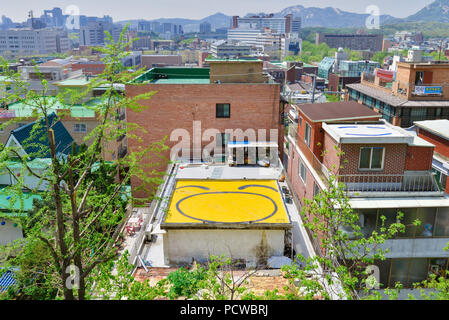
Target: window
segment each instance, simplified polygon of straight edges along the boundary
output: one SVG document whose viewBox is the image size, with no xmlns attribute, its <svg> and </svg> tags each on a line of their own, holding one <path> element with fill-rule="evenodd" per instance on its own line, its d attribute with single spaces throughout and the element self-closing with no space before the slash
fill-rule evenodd
<svg viewBox="0 0 449 320">
<path fill-rule="evenodd" d="M 299 160 L 299 173 L 300 177 L 304 184 L 306 184 L 307 173 L 306 168 L 304 164 L 301 160 L 300 158 Z"/>
<path fill-rule="evenodd" d="M 305 141 L 310 148 L 311 138 L 311 128 L 309 124 L 307 122 L 305 125 Z"/>
<path fill-rule="evenodd" d="M 230 104 L 216 104 L 216 118 L 230 118 Z"/>
<path fill-rule="evenodd" d="M 315 182 L 314 181 L 313 196 L 314 197 L 315 197 L 320 194 L 321 191 L 317 183 Z"/>
<path fill-rule="evenodd" d="M 359 165 L 359 169 L 368 170 L 381 170 L 383 169 L 384 157 L 384 149 L 386 148 L 380 147 L 362 147 L 360 153 Z"/>
<path fill-rule="evenodd" d="M 74 132 L 80 133 L 84 133 L 87 132 L 87 128 L 86 124 L 75 124 L 74 127 Z"/>
</svg>

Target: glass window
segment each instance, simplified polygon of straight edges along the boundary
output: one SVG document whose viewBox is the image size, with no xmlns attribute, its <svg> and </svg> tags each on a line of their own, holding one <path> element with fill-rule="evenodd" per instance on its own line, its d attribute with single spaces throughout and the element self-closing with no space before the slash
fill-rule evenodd
<svg viewBox="0 0 449 320">
<path fill-rule="evenodd" d="M 377 209 L 361 209 L 358 211 L 359 217 L 359 224 L 361 228 L 361 234 L 362 232 L 365 237 L 367 237 L 371 236 L 372 232 L 376 230 L 377 220 Z"/>
<path fill-rule="evenodd" d="M 438 208 L 436 218 L 434 236 L 442 237 L 444 236 L 445 237 L 449 236 L 449 210 L 448 206 L 443 208 Z"/>
<path fill-rule="evenodd" d="M 216 117 L 219 118 L 230 118 L 230 104 L 216 104 Z"/>
<path fill-rule="evenodd" d="M 372 152 L 371 169 L 380 169 L 382 168 L 383 156 L 383 152 L 384 148 L 374 148 L 373 147 Z"/>
<path fill-rule="evenodd" d="M 301 160 L 300 158 L 299 161 L 299 173 L 300 177 L 304 183 L 305 185 L 306 183 L 307 173 L 306 168 L 304 164 Z"/>
<path fill-rule="evenodd" d="M 419 237 L 432 237 L 434 232 L 434 227 L 436 211 L 436 208 L 420 208 L 417 210 L 417 214 L 416 219 L 417 219 L 421 222 L 420 226 L 416 227 L 417 229 L 416 236 Z"/>
<path fill-rule="evenodd" d="M 411 262 L 412 259 L 392 259 L 391 273 L 389 286 L 394 287 L 396 283 L 396 282 L 400 282 L 403 286 L 408 286 L 408 279 L 409 269 Z"/>
<path fill-rule="evenodd" d="M 378 219 L 377 226 L 376 230 L 379 231 L 383 224 L 383 227 L 388 229 L 388 227 L 392 224 L 397 223 L 397 218 L 398 212 L 397 214 L 397 209 L 392 208 L 390 209 L 379 209 Z M 383 216 L 385 217 L 385 221 L 383 223 L 382 217 Z"/>
<path fill-rule="evenodd" d="M 376 260 L 374 264 L 379 267 L 379 278 L 378 280 L 380 284 L 380 288 L 382 289 L 387 287 L 388 285 L 388 280 L 390 271 L 391 263 L 391 259 L 387 259 L 385 260 Z"/>
<path fill-rule="evenodd" d="M 448 269 L 448 259 L 444 258 L 431 258 L 433 259 L 429 259 L 429 275 L 434 274 L 438 276 L 447 277 L 447 273 L 446 272 Z"/>
<path fill-rule="evenodd" d="M 311 138 L 311 128 L 309 124 L 307 122 L 305 125 L 305 141 L 310 148 Z"/>
<path fill-rule="evenodd" d="M 74 127 L 74 132 L 87 132 L 87 128 L 86 124 L 75 124 Z"/>
<path fill-rule="evenodd" d="M 313 197 L 314 197 L 318 195 L 319 195 L 320 191 L 321 191 L 317 183 L 315 182 L 314 182 Z"/>
<path fill-rule="evenodd" d="M 428 275 L 428 259 L 426 258 L 414 258 L 416 259 L 411 259 L 410 272 L 409 271 L 408 287 L 412 287 L 414 283 L 422 282 L 423 281 L 427 279 Z"/>
<path fill-rule="evenodd" d="M 384 148 L 382 147 L 363 147 L 360 152 L 359 167 L 359 169 L 370 169 L 379 170 L 383 169 Z"/>
<path fill-rule="evenodd" d="M 360 161 L 359 168 L 369 168 L 370 166 L 370 160 L 371 152 L 371 148 L 362 148 L 360 154 Z"/>
</svg>

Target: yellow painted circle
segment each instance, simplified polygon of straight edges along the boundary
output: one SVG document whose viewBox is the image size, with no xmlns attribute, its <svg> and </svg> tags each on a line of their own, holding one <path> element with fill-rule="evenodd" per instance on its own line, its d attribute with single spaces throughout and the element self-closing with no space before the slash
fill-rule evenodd
<svg viewBox="0 0 449 320">
<path fill-rule="evenodd" d="M 185 216 L 193 219 L 208 222 L 234 223 L 249 222 L 254 222 L 264 220 L 274 215 L 277 211 L 277 206 L 271 198 L 265 195 L 249 192 L 208 192 L 191 195 L 179 200 L 176 206 L 179 212 Z"/>
</svg>

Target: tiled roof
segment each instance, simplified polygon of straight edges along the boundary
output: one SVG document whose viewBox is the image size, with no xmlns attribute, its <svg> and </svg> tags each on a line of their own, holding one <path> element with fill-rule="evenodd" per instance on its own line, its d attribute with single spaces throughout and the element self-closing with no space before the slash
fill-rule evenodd
<svg viewBox="0 0 449 320">
<path fill-rule="evenodd" d="M 382 90 L 374 88 L 373 87 L 358 83 L 354 83 L 356 84 L 349 84 L 345 86 L 349 88 L 353 89 L 371 97 L 389 104 L 389 105 L 394 106 L 400 106 L 408 101 L 406 100 L 398 97 L 392 94 L 393 93 L 390 94 Z"/>
<path fill-rule="evenodd" d="M 311 120 L 315 122 L 328 121 L 334 120 L 357 119 L 362 119 L 371 118 L 376 119 L 382 116 L 369 108 L 354 101 L 349 102 L 320 103 L 310 104 L 302 104 L 297 106 L 301 111 L 304 114 Z"/>
<path fill-rule="evenodd" d="M 33 158 L 49 158 L 51 157 L 45 122 L 45 117 L 39 120 L 39 125 L 35 128 L 36 121 L 23 126 L 15 130 L 11 131 L 11 134 L 20 144 L 24 148 L 25 152 Z M 74 141 L 74 140 L 63 124 L 58 118 L 56 114 L 53 113 L 48 116 L 48 121 L 54 132 L 57 155 L 58 154 L 70 155 Z"/>
</svg>

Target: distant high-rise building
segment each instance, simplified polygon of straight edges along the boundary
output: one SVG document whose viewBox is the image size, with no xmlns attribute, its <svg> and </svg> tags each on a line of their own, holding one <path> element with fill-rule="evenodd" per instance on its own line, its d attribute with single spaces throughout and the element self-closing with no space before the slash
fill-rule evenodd
<svg viewBox="0 0 449 320">
<path fill-rule="evenodd" d="M 211 26 L 211 24 L 207 22 L 204 22 L 200 24 L 200 33 L 210 33 L 212 29 Z"/>
<path fill-rule="evenodd" d="M 290 32 L 293 33 L 297 33 L 299 34 L 301 30 L 301 24 L 302 26 L 301 18 L 299 17 L 294 17 L 291 22 L 291 28 Z"/>
<path fill-rule="evenodd" d="M 316 46 L 322 43 L 326 43 L 329 47 L 334 48 L 348 48 L 352 50 L 369 50 L 375 52 L 382 51 L 383 38 L 383 34 L 326 34 L 316 33 Z"/>
<path fill-rule="evenodd" d="M 151 30 L 151 22 L 145 21 L 139 21 L 138 24 L 138 31 L 143 32 L 150 32 Z"/>
<path fill-rule="evenodd" d="M 162 31 L 162 26 L 159 22 L 155 21 L 152 21 L 151 24 L 151 31 L 157 33 L 161 33 Z"/>
<path fill-rule="evenodd" d="M 241 18 L 235 15 L 232 20 L 232 28 L 235 29 L 239 28 L 246 29 L 256 29 L 261 30 L 264 28 L 268 28 L 279 34 L 291 33 L 292 23 L 293 19 L 291 14 L 281 18 L 276 18 L 272 15 L 266 16 L 256 16 L 245 18 Z"/>
<path fill-rule="evenodd" d="M 44 15 L 41 16 L 41 20 L 42 18 L 48 26 L 58 27 L 62 27 L 65 21 L 61 8 L 56 7 L 51 10 L 44 10 Z M 50 14 L 51 16 L 48 15 Z"/>
<path fill-rule="evenodd" d="M 105 21 L 99 21 L 95 22 L 88 22 L 87 26 L 80 27 L 80 35 L 79 37 L 80 45 L 85 46 L 93 46 L 104 45 L 106 36 L 104 31 L 108 31 L 113 37 L 114 41 L 118 41 L 122 28 L 117 26 L 112 23 Z"/>
</svg>

